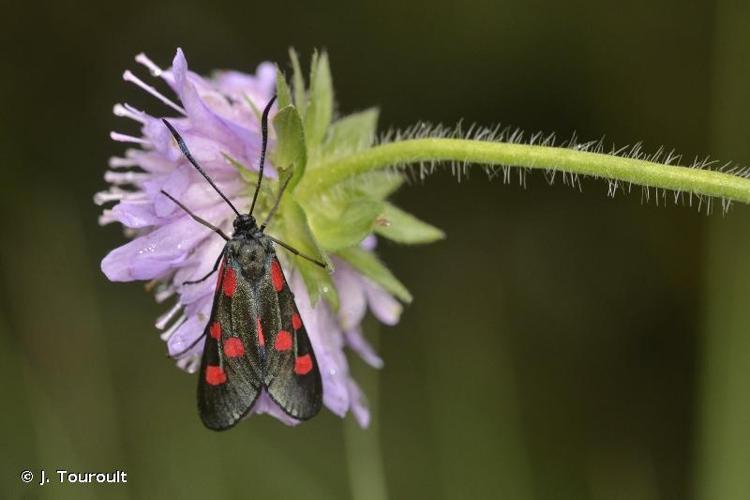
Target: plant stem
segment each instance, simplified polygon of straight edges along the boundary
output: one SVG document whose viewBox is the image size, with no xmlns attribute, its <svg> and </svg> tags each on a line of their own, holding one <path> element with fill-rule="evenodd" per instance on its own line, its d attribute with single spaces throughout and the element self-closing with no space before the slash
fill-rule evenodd
<svg viewBox="0 0 750 500">
<path fill-rule="evenodd" d="M 384 144 L 316 166 L 316 174 L 297 188 L 302 196 L 312 192 L 324 190 L 354 175 L 395 165 L 419 162 L 440 161 L 452 161 L 486 165 L 505 165 L 558 171 L 616 180 L 639 185 L 723 198 L 728 200 L 750 203 L 750 179 L 713 170 L 663 164 L 607 154 L 589 152 L 566 148 L 464 139 L 424 138 L 405 140 Z"/>
<path fill-rule="evenodd" d="M 708 221 L 706 251 L 704 323 L 699 377 L 700 391 L 695 471 L 695 498 L 699 500 L 738 500 L 747 498 L 750 485 L 748 470 L 750 459 L 750 394 L 747 389 L 750 378 L 750 314 L 745 299 L 750 293 L 750 264 L 746 258 L 750 249 L 750 237 L 747 233 L 750 217 L 744 212 L 725 219 L 713 218 Z M 750 102 L 747 87 L 750 82 L 750 64 L 744 50 L 750 40 L 747 30 L 747 20 L 750 15 L 750 7 L 747 3 L 719 0 L 716 4 L 714 32 L 712 117 L 711 122 L 712 148 L 721 154 L 745 155 L 750 153 L 745 131 Z"/>
<path fill-rule="evenodd" d="M 371 415 L 370 427 L 366 429 L 361 429 L 351 416 L 344 420 L 344 440 L 347 457 L 351 490 L 351 499 L 356 500 L 388 500 L 388 495 L 381 447 L 380 432 L 379 405 L 379 371 L 363 366 L 362 362 L 358 360 L 350 365 L 353 375 L 359 382 L 362 389 L 366 393 L 369 400 Z M 367 328 L 374 331 L 370 337 L 375 348 L 379 344 L 380 332 L 378 326 L 370 322 Z"/>
</svg>

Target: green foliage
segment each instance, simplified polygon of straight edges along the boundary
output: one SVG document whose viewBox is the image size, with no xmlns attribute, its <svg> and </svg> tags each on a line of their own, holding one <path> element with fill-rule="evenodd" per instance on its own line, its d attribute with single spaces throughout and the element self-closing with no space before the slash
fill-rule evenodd
<svg viewBox="0 0 750 500">
<path fill-rule="evenodd" d="M 323 52 L 318 56 L 314 55 L 311 67 L 310 82 L 308 97 L 308 104 L 305 115 L 305 131 L 307 141 L 311 148 L 316 148 L 323 140 L 333 117 L 333 91 L 331 73 L 327 54 Z"/>
<path fill-rule="evenodd" d="M 383 222 L 375 226 L 375 232 L 380 235 L 396 242 L 406 244 L 419 244 L 430 243 L 445 238 L 445 233 L 441 230 L 421 220 L 389 203 L 385 203 L 382 218 Z"/>
<path fill-rule="evenodd" d="M 364 197 L 346 197 L 336 200 L 330 200 L 312 206 L 308 212 L 311 226 L 322 247 L 328 251 L 335 251 L 357 245 L 369 234 L 373 231 L 376 221 L 383 212 L 383 203 L 373 199 Z"/>
<path fill-rule="evenodd" d="M 401 300 L 408 303 L 412 301 L 412 297 L 410 293 L 406 288 L 374 254 L 366 251 L 358 247 L 350 247 L 350 248 L 339 251 L 337 255 L 346 261 L 361 273 Z"/>
<path fill-rule="evenodd" d="M 279 109 L 282 109 L 292 104 L 292 99 L 291 92 L 285 77 L 281 70 L 277 66 L 276 71 L 276 89 L 277 101 Z"/>
<path fill-rule="evenodd" d="M 373 171 L 355 175 L 341 185 L 345 188 L 352 188 L 371 197 L 379 200 L 383 200 L 395 192 L 404 183 L 404 177 L 399 173 L 394 171 L 381 170 L 377 171 Z"/>
<path fill-rule="evenodd" d="M 271 158 L 278 172 L 278 187 L 290 179 L 278 216 L 281 222 L 273 228 L 282 232 L 284 241 L 310 256 L 319 257 L 329 263 L 327 251 L 346 260 L 361 272 L 403 301 L 411 301 L 409 292 L 372 253 L 362 250 L 359 246 L 362 240 L 373 232 L 397 242 L 410 244 L 431 242 L 444 237 L 443 232 L 384 201 L 404 182 L 403 176 L 395 171 L 352 172 L 324 190 L 314 189 L 318 176 L 333 162 L 364 151 L 374 146 L 379 110 L 372 108 L 334 120 L 334 96 L 328 56 L 325 52 L 313 54 L 310 67 L 309 88 L 305 88 L 305 80 L 297 53 L 291 48 L 292 86 L 277 68 L 276 88 L 279 110 L 273 120 L 275 143 Z M 313 303 L 323 296 L 334 308 L 338 308 L 338 296 L 329 272 L 300 261 L 298 266 Z M 231 160 L 246 179 L 253 174 Z"/>
<path fill-rule="evenodd" d="M 300 115 L 304 117 L 307 106 L 304 76 L 303 78 L 301 67 L 297 53 L 293 48 L 289 48 L 289 54 L 293 69 L 293 80 L 294 102 L 299 111 Z"/>
<path fill-rule="evenodd" d="M 283 224 L 283 233 L 282 237 L 284 241 L 306 255 L 323 260 L 327 263 L 328 268 L 332 268 L 327 256 L 320 248 L 313 232 L 310 227 L 304 209 L 291 197 L 284 197 L 281 204 L 280 213 Z M 299 261 L 297 265 L 310 296 L 311 303 L 315 304 L 322 296 L 337 311 L 339 304 L 338 295 L 328 270 L 306 261 Z"/>
<path fill-rule="evenodd" d="M 279 174 L 279 180 L 282 184 L 290 178 L 288 188 L 291 192 L 304 174 L 307 158 L 307 151 L 305 142 L 304 129 L 301 118 L 293 105 L 289 104 L 281 109 L 273 118 L 273 126 L 276 133 L 277 141 L 272 156 L 272 160 Z"/>
<path fill-rule="evenodd" d="M 328 134 L 319 151 L 319 155 L 329 161 L 337 157 L 358 152 L 371 146 L 375 138 L 377 124 L 379 112 L 377 108 L 371 108 L 367 110 L 349 115 L 338 120 L 329 127 Z"/>
</svg>

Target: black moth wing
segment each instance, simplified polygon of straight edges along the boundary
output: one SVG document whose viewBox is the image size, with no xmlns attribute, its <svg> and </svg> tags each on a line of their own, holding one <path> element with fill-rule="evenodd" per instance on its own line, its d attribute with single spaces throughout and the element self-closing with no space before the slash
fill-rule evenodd
<svg viewBox="0 0 750 500">
<path fill-rule="evenodd" d="M 288 285 L 275 252 L 272 250 L 267 254 L 265 278 L 259 282 L 260 310 L 261 323 L 266 334 L 266 369 L 264 375 L 264 383 L 271 398 L 290 416 L 299 420 L 307 420 L 316 415 L 322 407 L 322 382 L 316 358 L 306 330 L 299 314 L 293 294 Z"/>
<path fill-rule="evenodd" d="M 206 328 L 206 335 L 198 385 L 198 404 L 200 416 L 205 426 L 214 430 L 223 430 L 231 428 L 249 412 L 260 394 L 262 386 L 262 369 L 257 342 L 256 319 L 252 304 L 255 299 L 253 287 L 243 278 L 238 264 L 231 256 L 227 255 L 221 265 L 210 319 Z"/>
</svg>

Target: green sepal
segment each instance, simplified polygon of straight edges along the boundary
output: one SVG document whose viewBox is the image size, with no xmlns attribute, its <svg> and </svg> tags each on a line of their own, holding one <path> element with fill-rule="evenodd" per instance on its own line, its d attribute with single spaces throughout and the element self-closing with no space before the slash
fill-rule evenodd
<svg viewBox="0 0 750 500">
<path fill-rule="evenodd" d="M 281 109 L 292 104 L 292 99 L 291 94 L 286 78 L 283 73 L 277 65 L 276 68 L 276 93 L 277 97 L 278 109 Z"/>
<path fill-rule="evenodd" d="M 291 177 L 287 190 L 291 193 L 296 185 L 304 174 L 307 158 L 307 153 L 303 126 L 301 118 L 293 105 L 289 105 L 280 109 L 272 120 L 277 140 L 272 155 L 272 161 L 279 174 L 280 186 L 287 180 Z"/>
<path fill-rule="evenodd" d="M 374 199 L 381 200 L 385 199 L 399 188 L 405 180 L 402 174 L 395 171 L 381 170 L 359 174 L 348 179 L 340 184 L 343 189 L 352 190 Z"/>
<path fill-rule="evenodd" d="M 284 196 L 280 209 L 283 222 L 283 234 L 278 238 L 306 255 L 327 263 L 327 268 L 323 268 L 300 257 L 293 258 L 306 286 L 312 306 L 316 305 L 321 296 L 329 303 L 334 310 L 338 310 L 339 304 L 339 298 L 329 270 L 333 268 L 326 254 L 319 248 L 302 207 L 291 197 Z"/>
<path fill-rule="evenodd" d="M 324 142 L 316 154 L 316 158 L 323 158 L 327 161 L 368 148 L 374 142 L 379 113 L 378 108 L 371 108 L 364 111 L 351 114 L 336 121 L 330 126 Z"/>
<path fill-rule="evenodd" d="M 258 180 L 258 174 L 250 170 L 243 164 L 227 153 L 225 152 L 220 153 L 228 163 L 236 169 L 243 180 L 248 183 L 255 185 Z"/>
<path fill-rule="evenodd" d="M 313 54 L 311 69 L 308 107 L 305 113 L 305 134 L 308 146 L 311 151 L 317 148 L 322 141 L 331 122 L 333 114 L 333 93 L 332 80 L 327 53 Z"/>
<path fill-rule="evenodd" d="M 249 96 L 245 93 L 242 93 L 243 97 L 245 101 L 251 109 L 256 118 L 258 122 L 260 122 L 262 118 L 262 112 L 256 105 Z"/>
<path fill-rule="evenodd" d="M 424 244 L 433 242 L 445 238 L 445 233 L 437 227 L 433 226 L 402 210 L 391 204 L 386 202 L 383 209 L 382 216 L 378 219 L 378 223 L 375 227 L 375 232 L 380 235 L 393 241 L 404 244 Z"/>
<path fill-rule="evenodd" d="M 353 247 L 338 251 L 337 255 L 347 262 L 365 276 L 381 286 L 387 291 L 394 295 L 402 301 L 408 303 L 412 301 L 412 296 L 406 288 L 374 254 L 357 247 Z"/>
<path fill-rule="evenodd" d="M 321 247 L 331 252 L 358 245 L 366 236 L 372 232 L 376 222 L 383 212 L 383 202 L 367 198 L 359 197 L 337 203 L 333 202 L 318 204 L 307 211 L 309 218 L 310 225 Z"/>
<path fill-rule="evenodd" d="M 289 49 L 289 54 L 293 70 L 292 86 L 293 88 L 294 102 L 301 117 L 305 116 L 307 105 L 306 91 L 304 78 L 302 72 L 300 62 L 296 51 L 292 48 Z"/>
</svg>

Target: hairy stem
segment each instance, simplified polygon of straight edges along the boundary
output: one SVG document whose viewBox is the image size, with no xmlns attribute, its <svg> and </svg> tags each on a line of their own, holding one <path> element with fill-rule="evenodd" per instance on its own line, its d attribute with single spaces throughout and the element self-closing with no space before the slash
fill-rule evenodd
<svg viewBox="0 0 750 500">
<path fill-rule="evenodd" d="M 403 140 L 384 144 L 316 166 L 317 174 L 297 188 L 302 195 L 326 189 L 354 175 L 391 166 L 419 162 L 442 161 L 452 161 L 483 165 L 504 165 L 565 172 L 627 182 L 633 184 L 722 198 L 750 204 L 750 179 L 714 170 L 669 165 L 607 154 L 589 152 L 566 148 L 464 139 L 438 138 L 420 138 Z"/>
</svg>

